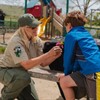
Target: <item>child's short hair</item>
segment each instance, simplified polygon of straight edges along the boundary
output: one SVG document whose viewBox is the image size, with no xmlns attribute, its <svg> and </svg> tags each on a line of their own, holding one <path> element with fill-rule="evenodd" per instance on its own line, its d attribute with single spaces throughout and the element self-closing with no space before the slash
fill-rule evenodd
<svg viewBox="0 0 100 100">
<path fill-rule="evenodd" d="M 69 23 L 71 23 L 72 27 L 80 26 L 84 26 L 87 21 L 87 19 L 84 15 L 84 14 L 79 11 L 74 11 L 67 14 L 64 24 L 65 22 L 65 26 Z"/>
</svg>

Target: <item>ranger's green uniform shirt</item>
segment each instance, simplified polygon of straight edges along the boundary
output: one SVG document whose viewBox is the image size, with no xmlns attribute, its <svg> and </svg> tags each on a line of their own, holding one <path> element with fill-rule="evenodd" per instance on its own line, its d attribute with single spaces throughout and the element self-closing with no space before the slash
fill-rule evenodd
<svg viewBox="0 0 100 100">
<path fill-rule="evenodd" d="M 26 50 L 22 43 L 21 39 L 17 33 L 15 36 L 14 34 L 14 37 L 10 39 L 10 40 L 5 51 L 3 58 L 0 59 L 0 67 L 21 67 L 19 63 L 23 61 L 25 61 L 31 58 L 37 57 L 38 56 L 42 54 L 43 44 L 43 43 L 39 37 L 37 37 L 36 41 L 34 43 L 30 41 L 26 44 L 28 44 L 28 49 Z"/>
</svg>

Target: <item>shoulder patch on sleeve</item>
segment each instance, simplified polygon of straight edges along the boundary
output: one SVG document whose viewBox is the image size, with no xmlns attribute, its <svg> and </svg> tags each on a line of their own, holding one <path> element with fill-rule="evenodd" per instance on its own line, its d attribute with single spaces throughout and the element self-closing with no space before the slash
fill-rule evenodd
<svg viewBox="0 0 100 100">
<path fill-rule="evenodd" d="M 21 53 L 22 53 L 21 48 L 20 46 L 16 46 L 14 49 L 14 53 L 15 53 L 17 57 L 20 57 Z"/>
</svg>

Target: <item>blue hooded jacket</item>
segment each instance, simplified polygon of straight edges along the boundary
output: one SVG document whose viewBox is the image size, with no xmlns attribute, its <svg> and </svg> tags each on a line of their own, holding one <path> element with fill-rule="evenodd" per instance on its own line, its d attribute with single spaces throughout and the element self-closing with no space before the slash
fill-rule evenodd
<svg viewBox="0 0 100 100">
<path fill-rule="evenodd" d="M 64 71 L 65 75 L 67 75 L 75 71 L 79 71 L 83 74 L 86 75 L 98 72 L 100 72 L 100 52 L 98 47 L 96 43 L 90 33 L 86 30 L 85 29 L 83 26 L 77 26 L 79 27 L 75 27 L 70 30 L 67 34 L 65 38 L 64 47 Z"/>
</svg>

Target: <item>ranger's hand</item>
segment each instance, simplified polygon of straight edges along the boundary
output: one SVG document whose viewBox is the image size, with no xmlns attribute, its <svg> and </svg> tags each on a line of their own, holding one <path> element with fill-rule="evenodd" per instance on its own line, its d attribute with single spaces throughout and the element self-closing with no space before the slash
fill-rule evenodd
<svg viewBox="0 0 100 100">
<path fill-rule="evenodd" d="M 55 46 L 51 49 L 50 49 L 49 53 L 48 51 L 49 55 L 53 56 L 57 56 L 57 57 L 61 55 L 62 54 L 62 50 L 59 46 Z"/>
</svg>

